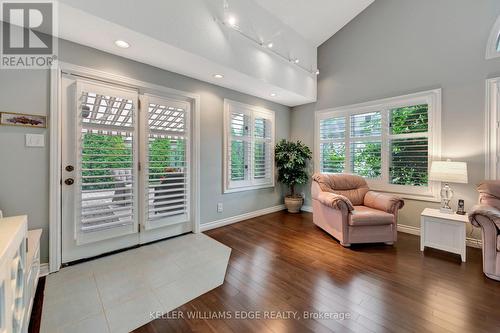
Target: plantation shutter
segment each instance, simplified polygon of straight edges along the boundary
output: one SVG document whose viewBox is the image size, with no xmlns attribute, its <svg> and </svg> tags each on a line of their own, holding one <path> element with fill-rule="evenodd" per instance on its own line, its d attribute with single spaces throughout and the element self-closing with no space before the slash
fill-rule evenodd
<svg viewBox="0 0 500 333">
<path fill-rule="evenodd" d="M 233 182 L 249 182 L 250 178 L 249 167 L 251 144 L 250 114 L 244 111 L 236 111 L 236 110 L 230 113 L 230 144 L 228 147 L 228 153 L 230 157 L 229 169 L 230 181 Z"/>
<path fill-rule="evenodd" d="M 190 105 L 186 102 L 146 95 L 143 100 L 147 111 L 147 121 L 144 125 L 144 130 L 146 137 L 144 175 L 145 224 L 146 230 L 189 221 L 189 191 L 190 187 L 189 148 L 189 127 Z"/>
<path fill-rule="evenodd" d="M 377 178 L 381 176 L 382 168 L 381 162 L 382 160 L 382 139 L 381 137 L 382 133 L 381 112 L 372 112 L 368 113 L 350 115 L 350 168 L 352 173 L 368 178 Z"/>
<path fill-rule="evenodd" d="M 345 171 L 346 152 L 345 149 L 346 121 L 346 117 L 337 117 L 320 120 L 320 126 L 319 130 L 320 134 L 320 171 L 324 173 L 341 173 Z"/>
<path fill-rule="evenodd" d="M 253 175 L 254 183 L 271 183 L 273 164 L 272 156 L 274 155 L 274 148 L 272 144 L 272 118 L 267 114 L 254 113 L 253 128 L 253 134 L 254 138 L 253 151 L 254 162 Z"/>
<path fill-rule="evenodd" d="M 389 132 L 390 161 L 389 166 L 389 182 L 392 184 L 418 186 L 428 186 L 429 148 L 429 141 L 428 132 L 429 123 L 428 104 L 415 105 L 397 108 L 389 110 L 390 127 Z"/>
<path fill-rule="evenodd" d="M 225 190 L 242 189 L 274 184 L 274 113 L 266 110 L 260 109 L 244 104 L 225 100 L 225 125 Z"/>
<path fill-rule="evenodd" d="M 136 91 L 117 88 L 113 88 L 80 80 L 77 84 L 77 107 L 76 128 L 77 142 L 76 191 L 77 211 L 75 225 L 75 239 L 80 244 L 106 239 L 136 232 L 137 228 L 137 206 L 136 202 L 137 176 L 135 167 L 137 160 L 136 152 L 137 114 L 137 107 L 138 95 Z"/>
</svg>

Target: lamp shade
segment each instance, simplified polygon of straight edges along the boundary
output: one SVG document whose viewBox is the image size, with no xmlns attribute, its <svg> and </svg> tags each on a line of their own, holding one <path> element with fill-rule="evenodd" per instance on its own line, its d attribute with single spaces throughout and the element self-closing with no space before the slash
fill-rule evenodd
<svg viewBox="0 0 500 333">
<path fill-rule="evenodd" d="M 429 180 L 434 181 L 438 181 L 454 183 L 468 183 L 467 166 L 466 162 L 439 161 L 433 161 L 431 167 L 430 173 Z"/>
</svg>

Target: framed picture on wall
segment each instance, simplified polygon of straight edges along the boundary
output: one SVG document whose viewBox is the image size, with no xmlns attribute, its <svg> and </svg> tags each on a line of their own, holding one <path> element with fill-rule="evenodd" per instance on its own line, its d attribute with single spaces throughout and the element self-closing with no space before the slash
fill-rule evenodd
<svg viewBox="0 0 500 333">
<path fill-rule="evenodd" d="M 38 115 L 34 115 L 15 113 L 4 112 L 0 112 L 0 125 L 15 126 L 31 127 L 42 128 L 47 128 L 46 116 Z"/>
</svg>

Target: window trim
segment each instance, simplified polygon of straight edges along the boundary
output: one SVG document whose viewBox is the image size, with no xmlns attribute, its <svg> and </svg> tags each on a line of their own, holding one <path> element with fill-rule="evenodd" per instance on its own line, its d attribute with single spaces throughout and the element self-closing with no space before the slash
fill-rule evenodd
<svg viewBox="0 0 500 333">
<path fill-rule="evenodd" d="M 360 114 L 378 111 L 382 112 L 382 152 L 389 150 L 389 137 L 387 119 L 388 111 L 395 108 L 412 105 L 423 104 L 428 104 L 429 112 L 429 128 L 427 132 L 429 143 L 429 170 L 432 160 L 441 160 L 441 111 L 442 93 L 441 89 L 435 89 L 406 95 L 388 98 L 323 110 L 319 110 L 315 112 L 314 159 L 314 168 L 315 172 L 320 172 L 320 120 L 332 117 L 348 117 L 354 114 Z M 396 194 L 408 199 L 412 199 L 426 201 L 439 202 L 440 182 L 429 181 L 429 186 L 423 187 L 389 184 L 389 163 L 387 154 L 382 154 L 382 174 L 380 179 L 367 179 L 369 186 L 373 189 L 378 191 Z M 347 146 L 350 142 L 350 139 L 347 130 L 345 142 Z M 346 130 L 347 128 L 349 122 L 346 122 Z M 347 156 L 348 150 L 346 145 L 346 154 Z"/>
<path fill-rule="evenodd" d="M 497 143 L 497 139 L 499 134 L 499 114 L 500 102 L 499 98 L 500 94 L 500 77 L 486 80 L 486 99 L 485 122 L 485 173 L 486 179 L 494 180 L 498 179 L 498 172 L 499 150 L 500 148 Z"/>
<path fill-rule="evenodd" d="M 495 58 L 500 57 L 500 53 L 497 48 L 500 38 L 500 16 L 499 16 L 494 24 L 489 36 L 487 45 L 486 54 L 486 60 L 492 59 Z"/>
<path fill-rule="evenodd" d="M 275 139 L 275 112 L 271 110 L 261 107 L 247 104 L 228 99 L 224 99 L 223 126 L 223 194 L 246 191 L 275 187 L 275 161 L 274 157 Z M 270 142 L 271 150 L 270 154 L 271 158 L 271 181 L 264 181 L 261 179 L 253 179 L 254 166 L 253 165 L 253 150 L 256 141 L 252 133 L 250 138 L 251 150 L 250 154 L 252 161 L 250 168 L 250 174 L 252 175 L 252 179 L 244 181 L 239 181 L 241 185 L 235 186 L 231 184 L 236 182 L 235 181 L 231 181 L 229 175 L 229 166 L 230 162 L 228 153 L 228 149 L 231 141 L 230 124 L 231 107 L 242 108 L 251 114 L 252 123 L 255 115 L 261 115 L 270 119 L 272 124 L 271 127 L 271 140 Z"/>
</svg>

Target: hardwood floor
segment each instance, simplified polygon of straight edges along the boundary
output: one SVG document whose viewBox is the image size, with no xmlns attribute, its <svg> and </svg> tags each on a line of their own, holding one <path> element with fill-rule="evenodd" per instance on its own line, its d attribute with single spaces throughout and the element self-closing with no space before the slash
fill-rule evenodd
<svg viewBox="0 0 500 333">
<path fill-rule="evenodd" d="M 481 250 L 468 248 L 467 263 L 461 263 L 459 256 L 429 249 L 423 255 L 419 250 L 419 237 L 400 233 L 396 246 L 376 245 L 361 245 L 346 249 L 312 223 L 312 214 L 306 213 L 295 215 L 279 212 L 209 231 L 207 234 L 232 248 L 231 257 L 224 284 L 180 307 L 161 319 L 157 319 L 135 331 L 141 333 L 164 332 L 346 332 L 500 332 L 500 283 L 490 280 L 482 274 Z M 245 311 L 255 311 L 248 314 L 257 316 L 288 315 L 283 311 L 292 311 L 297 317 L 287 318 L 240 319 L 235 316 L 245 314 Z M 336 317 L 331 319 L 304 319 L 304 312 L 313 312 L 319 315 Z M 189 319 L 188 314 L 197 314 L 199 318 Z M 350 318 L 340 319 L 341 312 Z"/>
</svg>

